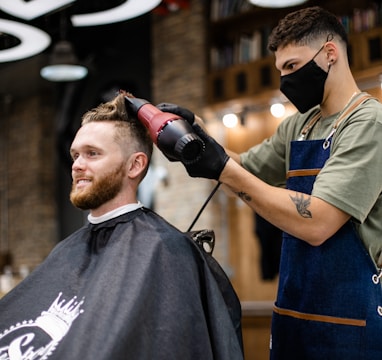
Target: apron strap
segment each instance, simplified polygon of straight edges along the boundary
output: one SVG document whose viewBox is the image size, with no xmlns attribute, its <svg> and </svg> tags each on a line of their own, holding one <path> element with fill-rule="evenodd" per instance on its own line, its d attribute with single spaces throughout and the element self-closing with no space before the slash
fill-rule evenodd
<svg viewBox="0 0 382 360">
<path fill-rule="evenodd" d="M 326 149 L 330 146 L 331 142 L 331 139 L 336 132 L 339 124 L 348 116 L 361 104 L 365 101 L 369 99 L 374 98 L 369 94 L 362 94 L 362 96 L 360 96 L 341 114 L 333 126 L 332 130 L 326 138 L 323 144 L 323 148 Z"/>
<path fill-rule="evenodd" d="M 308 123 L 309 124 L 305 125 L 301 132 L 299 136 L 298 141 L 304 140 L 311 129 L 317 122 L 321 117 L 321 111 L 318 111 Z"/>
<path fill-rule="evenodd" d="M 358 97 L 357 100 L 352 103 L 339 117 L 333 127 L 332 130 L 327 138 L 326 137 L 325 143 L 332 137 L 341 121 L 345 118 L 362 103 L 368 99 L 374 98 L 369 94 L 365 94 L 365 93 L 361 95 L 363 96 Z M 309 132 L 321 117 L 321 111 L 318 111 L 312 118 L 303 128 L 300 134 L 298 139 L 299 141 L 304 140 Z"/>
<path fill-rule="evenodd" d="M 374 98 L 369 94 L 362 94 L 362 96 L 358 97 L 357 100 L 352 103 L 345 112 L 343 112 L 334 125 L 333 128 L 337 129 L 337 128 L 341 121 L 345 118 L 362 103 L 368 99 Z"/>
</svg>

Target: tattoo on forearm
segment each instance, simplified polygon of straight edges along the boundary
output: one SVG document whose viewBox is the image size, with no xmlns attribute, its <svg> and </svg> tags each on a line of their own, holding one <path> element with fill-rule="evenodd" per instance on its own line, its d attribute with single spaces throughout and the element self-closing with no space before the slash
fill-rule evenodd
<svg viewBox="0 0 382 360">
<path fill-rule="evenodd" d="M 302 194 L 296 193 L 296 196 L 290 196 L 291 199 L 294 203 L 298 212 L 302 217 L 307 218 L 312 218 L 312 215 L 308 208 L 311 202 L 311 197 L 309 196 L 306 198 L 304 198 L 304 194 Z"/>
<path fill-rule="evenodd" d="M 240 191 L 236 193 L 238 194 L 237 195 L 243 200 L 249 202 L 252 200 L 250 196 L 247 193 Z"/>
</svg>

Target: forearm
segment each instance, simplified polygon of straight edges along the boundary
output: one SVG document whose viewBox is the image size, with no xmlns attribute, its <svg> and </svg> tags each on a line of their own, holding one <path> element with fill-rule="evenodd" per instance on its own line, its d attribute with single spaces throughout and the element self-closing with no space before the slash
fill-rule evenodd
<svg viewBox="0 0 382 360">
<path fill-rule="evenodd" d="M 230 150 L 226 149 L 225 150 L 226 152 L 236 163 L 241 164 L 241 162 L 240 155 Z"/>
<path fill-rule="evenodd" d="M 312 245 L 320 245 L 336 232 L 351 216 L 328 203 L 314 196 L 271 186 L 254 176 L 242 167 L 239 155 L 226 150 L 204 131 L 201 126 L 203 126 L 201 119 L 188 111 L 171 104 L 163 105 L 164 110 L 179 114 L 185 118 L 189 117 L 189 121 L 193 123 L 193 128 L 196 134 L 202 138 L 205 144 L 205 151 L 197 162 L 189 164 L 184 164 L 189 175 L 193 177 L 199 177 L 218 180 L 239 196 L 255 211 L 270 222 L 284 231 Z"/>
<path fill-rule="evenodd" d="M 271 186 L 267 184 L 248 172 L 231 158 L 227 163 L 219 179 L 224 184 L 235 193 L 255 211 L 270 222 L 284 231 L 313 245 L 320 245 L 340 228 L 349 218 L 347 214 L 324 201 L 310 195 Z"/>
</svg>

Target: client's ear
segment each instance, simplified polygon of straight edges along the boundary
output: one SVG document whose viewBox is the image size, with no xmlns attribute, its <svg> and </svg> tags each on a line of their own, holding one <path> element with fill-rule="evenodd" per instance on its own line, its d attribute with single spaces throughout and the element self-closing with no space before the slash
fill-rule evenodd
<svg viewBox="0 0 382 360">
<path fill-rule="evenodd" d="M 137 152 L 132 154 L 129 158 L 127 165 L 127 173 L 129 178 L 135 178 L 139 177 L 145 172 L 148 165 L 148 158 L 146 154 L 142 152 Z"/>
</svg>

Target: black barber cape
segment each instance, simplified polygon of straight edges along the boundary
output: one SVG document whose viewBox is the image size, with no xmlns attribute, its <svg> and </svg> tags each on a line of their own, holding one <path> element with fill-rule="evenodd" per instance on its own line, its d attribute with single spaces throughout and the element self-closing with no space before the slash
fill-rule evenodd
<svg viewBox="0 0 382 360">
<path fill-rule="evenodd" d="M 159 360 L 206 360 L 210 359 L 229 360 L 243 359 L 240 322 L 240 304 L 225 274 L 213 259 L 202 251 L 190 237 L 176 229 L 155 213 L 146 209 L 138 209 L 97 225 L 91 224 L 85 226 L 58 244 L 44 262 L 0 301 L 0 359 L 19 360 L 29 359 L 94 360 L 150 359 Z"/>
</svg>

